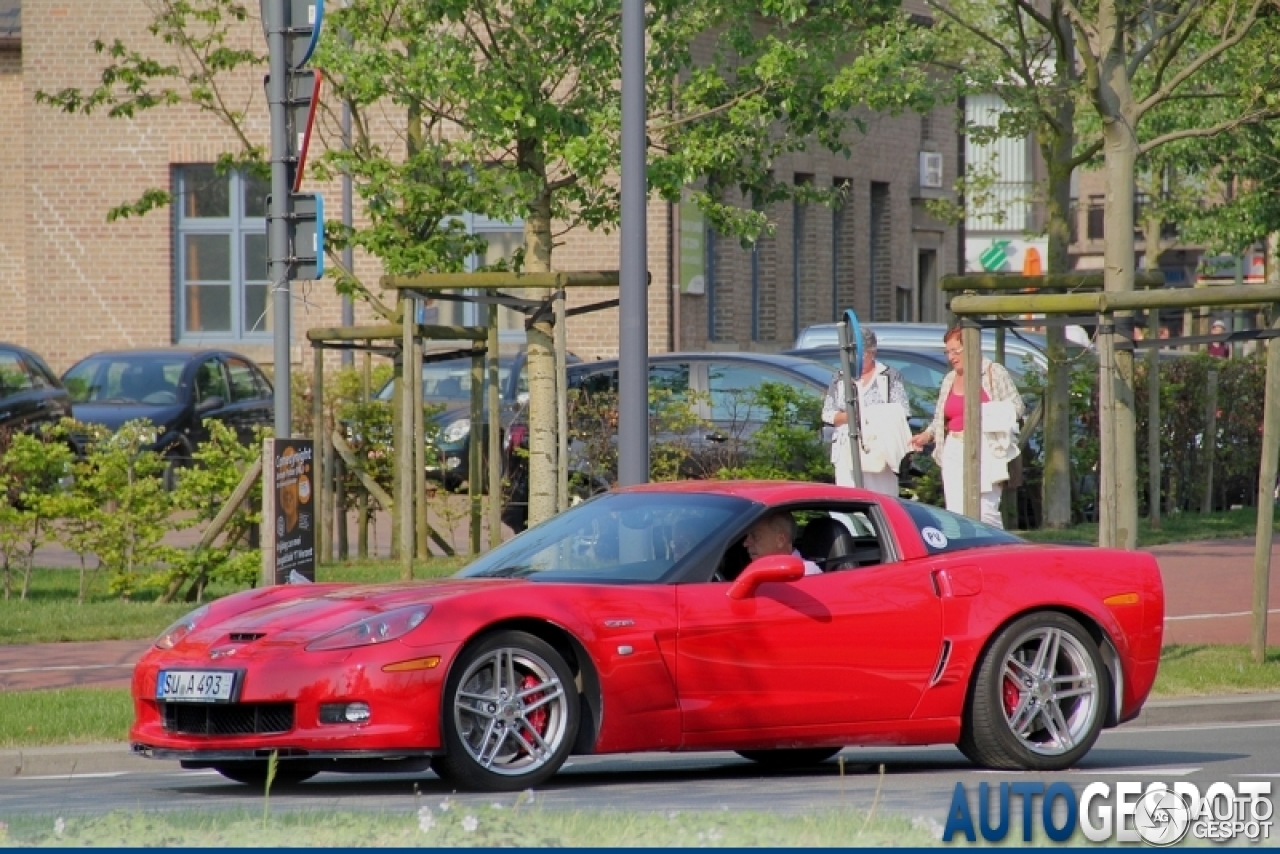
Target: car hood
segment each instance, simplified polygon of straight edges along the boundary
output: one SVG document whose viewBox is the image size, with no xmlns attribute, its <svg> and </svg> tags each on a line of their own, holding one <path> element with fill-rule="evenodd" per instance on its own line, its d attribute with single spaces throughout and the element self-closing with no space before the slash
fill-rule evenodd
<svg viewBox="0 0 1280 854">
<path fill-rule="evenodd" d="M 290 586 L 290 597 L 263 604 L 198 628 L 186 640 L 196 644 L 216 644 L 227 640 L 230 635 L 253 636 L 267 643 L 305 643 L 361 620 L 393 609 L 419 604 L 433 604 L 495 586 L 528 583 L 503 579 L 440 579 L 442 580 L 352 586 L 304 585 Z"/>
<path fill-rule="evenodd" d="M 89 424 L 99 424 L 111 430 L 117 430 L 124 424 L 132 420 L 145 419 L 160 428 L 167 428 L 181 416 L 185 408 L 181 405 L 168 405 L 162 406 L 134 403 L 91 403 L 73 403 L 73 416 L 78 421 Z"/>
</svg>

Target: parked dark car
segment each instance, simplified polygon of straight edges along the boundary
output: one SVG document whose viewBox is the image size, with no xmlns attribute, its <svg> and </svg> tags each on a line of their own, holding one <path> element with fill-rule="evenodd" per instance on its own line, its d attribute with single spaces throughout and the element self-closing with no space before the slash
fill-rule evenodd
<svg viewBox="0 0 1280 854">
<path fill-rule="evenodd" d="M 718 470 L 720 461 L 733 454 L 734 448 L 762 424 L 767 413 L 749 405 L 752 395 L 766 382 L 779 383 L 803 390 L 820 398 L 825 394 L 834 373 L 827 367 L 810 359 L 781 355 L 741 352 L 657 353 L 649 358 L 649 387 L 667 392 L 674 400 L 687 400 L 697 423 L 683 432 L 650 436 L 656 442 L 679 442 L 690 449 L 690 468 L 680 473 L 685 476 L 704 476 Z M 527 520 L 528 483 L 524 456 L 516 450 L 527 446 L 527 425 L 522 415 L 511 423 L 505 444 L 509 489 L 502 520 L 515 530 L 523 530 Z M 618 384 L 618 361 L 614 359 L 570 365 L 566 375 L 569 388 L 588 395 L 616 395 Z M 571 489 L 587 494 L 607 487 L 607 482 L 598 474 L 580 473 Z M 616 434 L 616 424 L 601 425 L 610 441 Z"/>
<path fill-rule="evenodd" d="M 54 423 L 72 414 L 71 398 L 58 377 L 37 354 L 25 348 L 7 343 L 0 343 L 0 431 L 31 431 L 43 424 Z"/>
<path fill-rule="evenodd" d="M 193 452 L 208 436 L 207 421 L 218 420 L 235 430 L 242 442 L 253 441 L 256 428 L 270 426 L 273 421 L 273 387 L 262 370 L 247 357 L 225 350 L 152 349 L 94 353 L 67 370 L 62 379 L 71 396 L 75 419 L 88 424 L 98 424 L 114 431 L 130 420 L 146 419 L 156 426 L 158 436 L 153 448 L 170 460 L 169 480 L 175 467 L 190 463 Z"/>
<path fill-rule="evenodd" d="M 426 475 L 441 482 L 448 488 L 458 488 L 469 479 L 470 440 L 473 433 L 470 413 L 472 358 L 461 351 L 452 349 L 425 355 L 422 373 L 424 405 L 441 408 L 433 417 L 439 433 L 430 440 L 426 464 Z M 527 355 L 524 347 L 500 351 L 498 361 L 499 423 L 504 432 L 527 397 L 528 389 Z M 486 368 L 482 393 L 484 421 L 477 435 L 485 438 L 488 428 L 488 373 Z M 391 401 L 394 383 L 389 382 L 375 395 L 380 400 Z M 568 354 L 565 361 L 572 365 L 581 361 L 576 355 Z M 482 460 L 485 447 L 482 443 Z"/>
</svg>

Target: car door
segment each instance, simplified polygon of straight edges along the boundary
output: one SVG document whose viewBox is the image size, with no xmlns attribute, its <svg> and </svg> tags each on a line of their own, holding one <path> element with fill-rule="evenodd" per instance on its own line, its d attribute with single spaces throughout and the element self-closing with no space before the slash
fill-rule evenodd
<svg viewBox="0 0 1280 854">
<path fill-rule="evenodd" d="M 783 730 L 792 727 L 844 725 L 909 718 L 935 671 L 942 646 L 941 606 L 927 569 L 916 562 L 893 562 L 808 576 L 791 583 L 766 583 L 745 599 L 730 599 L 724 582 L 680 585 L 677 592 L 678 621 L 676 679 L 687 746 L 714 742 L 713 733 L 728 730 Z"/>
<path fill-rule="evenodd" d="M 41 415 L 41 398 L 25 362 L 18 351 L 0 347 L 0 428 L 24 430 Z"/>
<path fill-rule="evenodd" d="M 54 423 L 62 418 L 71 416 L 72 412 L 70 396 L 57 377 L 39 356 L 29 351 L 21 354 L 33 383 L 35 391 L 37 412 L 33 419 L 36 423 Z"/>
<path fill-rule="evenodd" d="M 230 394 L 223 365 L 221 359 L 215 355 L 208 355 L 201 358 L 193 373 L 193 395 L 194 409 L 189 435 L 193 448 L 206 441 L 209 436 L 208 420 L 221 420 L 234 430 L 234 422 L 229 420 L 230 410 Z"/>
<path fill-rule="evenodd" d="M 231 400 L 224 419 L 236 432 L 241 442 L 246 443 L 254 442 L 256 428 L 269 426 L 273 421 L 273 401 L 269 386 L 254 366 L 245 359 L 237 356 L 225 356 L 224 361 Z"/>
</svg>

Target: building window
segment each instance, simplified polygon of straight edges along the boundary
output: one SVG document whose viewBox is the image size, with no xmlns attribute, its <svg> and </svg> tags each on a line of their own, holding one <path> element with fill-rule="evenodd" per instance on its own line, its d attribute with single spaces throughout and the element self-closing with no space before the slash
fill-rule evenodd
<svg viewBox="0 0 1280 854">
<path fill-rule="evenodd" d="M 462 217 L 467 233 L 483 237 L 487 244 L 484 254 L 470 257 L 466 266 L 468 272 L 490 267 L 504 261 L 510 261 L 524 244 L 524 223 L 519 218 L 508 223 L 473 214 L 467 214 Z M 488 324 L 488 307 L 471 302 L 439 298 L 425 300 L 420 315 L 421 322 L 434 325 L 484 326 Z M 524 331 L 524 315 L 516 309 L 498 306 L 498 329 Z M 485 294 L 481 289 L 465 292 L 472 296 Z"/>
<path fill-rule="evenodd" d="M 271 332 L 271 302 L 269 295 L 266 208 L 269 183 L 238 171 L 219 176 L 211 164 L 181 166 L 175 170 L 176 214 L 176 274 L 178 286 L 178 340 L 268 338 Z"/>
<path fill-rule="evenodd" d="M 1086 234 L 1088 240 L 1104 240 L 1105 207 L 1105 196 L 1097 196 L 1090 196 L 1087 211 Z"/>
</svg>

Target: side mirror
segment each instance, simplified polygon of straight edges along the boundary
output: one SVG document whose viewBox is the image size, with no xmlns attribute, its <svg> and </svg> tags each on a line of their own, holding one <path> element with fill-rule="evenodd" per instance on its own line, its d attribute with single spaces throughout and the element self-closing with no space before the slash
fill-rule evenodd
<svg viewBox="0 0 1280 854">
<path fill-rule="evenodd" d="M 223 407 L 225 403 L 224 399 L 219 396 L 213 396 L 200 401 L 195 408 L 195 413 L 201 415 Z"/>
<path fill-rule="evenodd" d="M 802 559 L 793 555 L 768 555 L 752 561 L 739 575 L 726 594 L 732 599 L 743 599 L 752 595 L 760 585 L 769 582 L 790 582 L 800 580 L 804 575 L 804 563 Z"/>
</svg>

